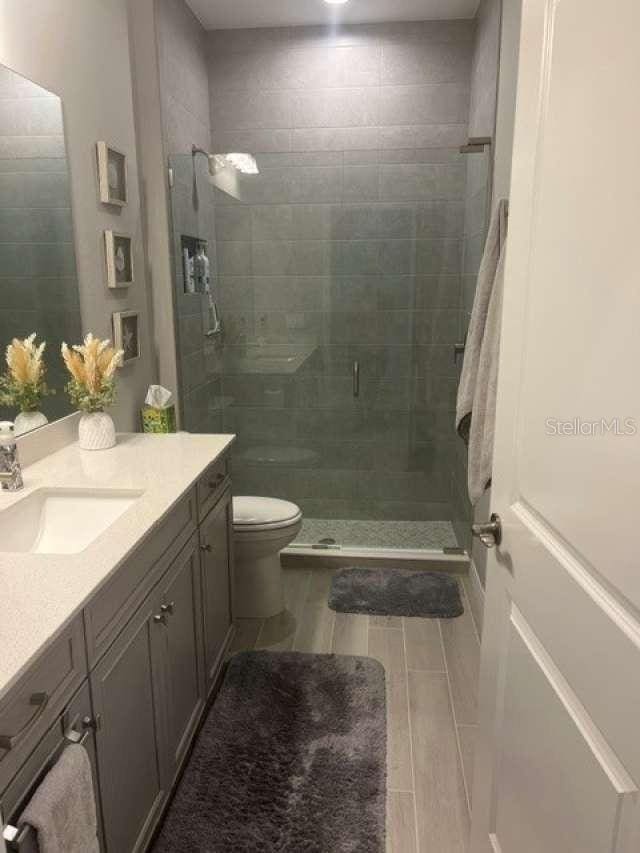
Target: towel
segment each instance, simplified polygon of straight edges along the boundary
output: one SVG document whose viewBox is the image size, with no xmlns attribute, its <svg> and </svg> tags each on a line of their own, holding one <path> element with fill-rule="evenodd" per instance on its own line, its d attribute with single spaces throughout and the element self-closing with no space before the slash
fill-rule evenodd
<svg viewBox="0 0 640 853">
<path fill-rule="evenodd" d="M 456 429 L 468 446 L 468 484 L 470 500 L 474 505 L 491 482 L 495 411 L 503 280 L 506 248 L 508 202 L 502 199 L 493 212 L 480 267 L 459 386 L 456 410 Z"/>
<path fill-rule="evenodd" d="M 21 816 L 19 824 L 27 823 L 37 831 L 39 853 L 101 853 L 97 836 L 97 819 L 91 767 L 88 754 L 82 745 L 69 745 L 63 751 L 59 759 L 40 784 Z"/>
</svg>

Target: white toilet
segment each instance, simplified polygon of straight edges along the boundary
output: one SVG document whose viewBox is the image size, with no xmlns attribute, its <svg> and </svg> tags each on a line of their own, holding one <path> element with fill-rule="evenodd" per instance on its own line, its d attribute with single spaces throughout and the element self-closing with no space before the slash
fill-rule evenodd
<svg viewBox="0 0 640 853">
<path fill-rule="evenodd" d="M 280 553 L 297 535 L 302 525 L 302 512 L 296 504 L 280 499 L 252 496 L 233 497 L 233 516 L 235 563 L 235 586 L 234 613 L 240 617 L 268 618 L 284 610 L 284 599 Z"/>
</svg>

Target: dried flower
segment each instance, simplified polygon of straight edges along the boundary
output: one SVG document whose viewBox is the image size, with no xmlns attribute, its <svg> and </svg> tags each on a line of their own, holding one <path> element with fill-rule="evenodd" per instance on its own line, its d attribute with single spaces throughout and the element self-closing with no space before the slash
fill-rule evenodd
<svg viewBox="0 0 640 853">
<path fill-rule="evenodd" d="M 42 398 L 55 392 L 48 389 L 45 380 L 46 367 L 43 358 L 46 342 L 35 345 L 36 332 L 23 339 L 14 338 L 6 349 L 6 362 L 8 369 L 6 373 L 0 377 L 0 404 L 17 407 L 22 411 L 34 411 L 39 408 Z"/>
<path fill-rule="evenodd" d="M 63 359 L 71 377 L 66 389 L 73 404 L 79 409 L 89 412 L 101 411 L 113 402 L 115 395 L 115 375 L 117 368 L 121 366 L 123 361 L 123 351 L 114 349 L 108 340 L 101 340 L 90 333 L 85 336 L 83 344 L 70 347 L 63 343 L 61 349 Z"/>
</svg>

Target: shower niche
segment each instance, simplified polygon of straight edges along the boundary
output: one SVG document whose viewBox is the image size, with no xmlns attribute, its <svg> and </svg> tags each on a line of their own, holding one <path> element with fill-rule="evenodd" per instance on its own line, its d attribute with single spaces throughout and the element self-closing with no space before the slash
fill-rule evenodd
<svg viewBox="0 0 640 853">
<path fill-rule="evenodd" d="M 183 271 L 184 290 L 185 294 L 204 294 L 210 292 L 211 284 L 211 267 L 209 258 L 207 241 L 202 239 L 186 235 L 181 235 L 181 251 Z"/>
</svg>

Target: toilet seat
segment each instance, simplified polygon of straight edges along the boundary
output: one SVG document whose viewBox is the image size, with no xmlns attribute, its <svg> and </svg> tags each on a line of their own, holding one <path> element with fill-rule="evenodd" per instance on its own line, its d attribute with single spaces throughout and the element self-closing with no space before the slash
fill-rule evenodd
<svg viewBox="0 0 640 853">
<path fill-rule="evenodd" d="M 302 513 L 299 507 L 294 503 L 280 499 L 255 496 L 238 496 L 233 498 L 233 526 L 236 533 L 276 530 L 296 525 L 301 521 Z"/>
</svg>

